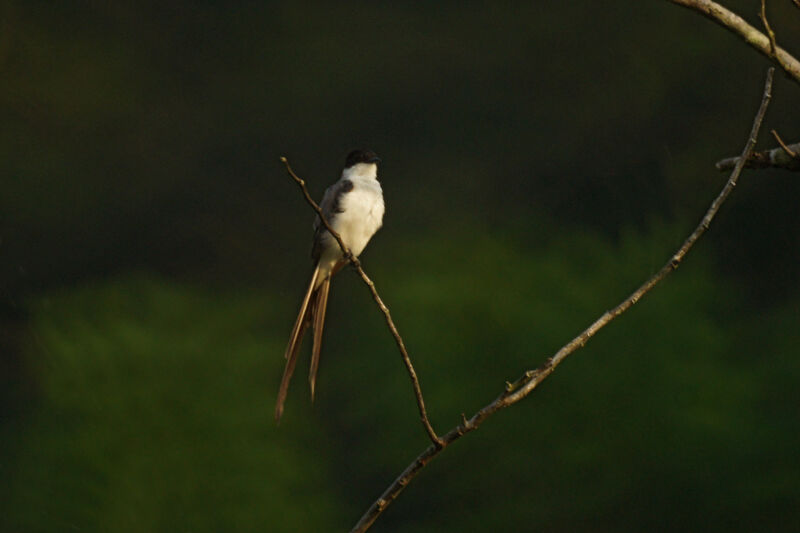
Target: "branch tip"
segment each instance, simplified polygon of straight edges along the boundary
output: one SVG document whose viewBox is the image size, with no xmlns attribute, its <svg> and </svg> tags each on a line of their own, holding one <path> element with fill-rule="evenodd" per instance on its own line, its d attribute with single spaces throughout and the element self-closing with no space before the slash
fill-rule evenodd
<svg viewBox="0 0 800 533">
<path fill-rule="evenodd" d="M 792 158 L 796 160 L 800 156 L 795 152 L 788 146 L 786 144 L 775 129 L 771 129 L 771 133 L 775 139 L 787 155 Z"/>
</svg>

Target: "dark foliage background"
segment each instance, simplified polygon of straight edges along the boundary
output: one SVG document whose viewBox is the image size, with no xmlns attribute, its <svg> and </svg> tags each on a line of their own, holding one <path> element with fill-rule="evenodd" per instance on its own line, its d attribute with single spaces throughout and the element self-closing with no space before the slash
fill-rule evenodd
<svg viewBox="0 0 800 533">
<path fill-rule="evenodd" d="M 390 307 L 417 366 L 435 426 L 443 431 L 493 398 L 506 380 L 537 364 L 656 270 L 680 243 L 723 183 L 712 162 L 740 151 L 758 103 L 767 61 L 724 30 L 667 2 L 459 3 L 358 4 L 237 2 L 56 2 L 6 1 L 0 9 L 0 458 L 0 526 L 3 531 L 325 531 L 347 529 L 401 468 L 426 445 L 407 378 L 383 321 L 357 277 L 346 271 L 334 283 L 316 405 L 310 405 L 301 367 L 280 428 L 271 417 L 285 343 L 305 280 L 312 214 L 277 160 L 286 154 L 317 196 L 336 178 L 344 156 L 354 146 L 369 146 L 384 158 L 381 176 L 387 200 L 386 224 L 362 258 Z M 800 180 L 790 173 L 749 171 L 709 232 L 678 273 L 568 362 L 528 401 L 498 416 L 433 463 L 375 526 L 375 531 L 793 531 L 800 522 L 800 423 L 795 392 L 800 375 L 800 216 Z M 764 130 L 775 128 L 791 142 L 800 138 L 799 87 L 779 76 Z M 788 2 L 769 2 L 772 23 L 784 47 L 800 52 L 800 13 Z M 731 1 L 725 3 L 757 25 L 757 2 Z M 775 144 L 763 133 L 761 148 Z"/>
</svg>

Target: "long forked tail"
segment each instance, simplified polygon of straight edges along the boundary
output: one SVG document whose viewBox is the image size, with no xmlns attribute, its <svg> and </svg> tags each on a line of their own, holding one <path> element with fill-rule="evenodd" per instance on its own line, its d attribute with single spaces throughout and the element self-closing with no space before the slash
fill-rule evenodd
<svg viewBox="0 0 800 533">
<path fill-rule="evenodd" d="M 331 279 L 329 275 L 322 283 L 318 289 L 311 308 L 313 319 L 313 341 L 312 356 L 309 371 L 309 381 L 312 401 L 314 401 L 316 376 L 318 371 L 323 329 L 326 309 Z"/>
<path fill-rule="evenodd" d="M 275 418 L 278 422 L 282 415 L 290 381 L 296 365 L 298 354 L 302 339 L 304 333 L 311 321 L 312 311 L 316 305 L 308 305 L 314 300 L 313 304 L 317 303 L 319 291 L 315 290 L 316 283 L 320 272 L 319 266 L 316 266 L 313 273 L 306 293 L 303 300 L 285 352 L 286 364 L 278 394 L 275 411 Z M 325 298 L 327 301 L 327 286 L 326 288 Z M 315 348 L 317 343 L 315 337 Z M 329 283 L 329 278 L 325 283 Z"/>
</svg>

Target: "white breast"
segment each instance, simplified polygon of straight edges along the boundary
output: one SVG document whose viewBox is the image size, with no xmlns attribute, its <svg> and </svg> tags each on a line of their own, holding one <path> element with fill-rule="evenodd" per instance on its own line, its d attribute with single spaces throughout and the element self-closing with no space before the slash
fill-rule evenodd
<svg viewBox="0 0 800 533">
<path fill-rule="evenodd" d="M 339 207 L 342 212 L 336 214 L 332 225 L 341 236 L 344 242 L 356 256 L 360 255 L 371 238 L 382 225 L 382 221 L 385 209 L 380 183 L 374 179 L 352 179 L 354 189 L 342 197 Z"/>
</svg>

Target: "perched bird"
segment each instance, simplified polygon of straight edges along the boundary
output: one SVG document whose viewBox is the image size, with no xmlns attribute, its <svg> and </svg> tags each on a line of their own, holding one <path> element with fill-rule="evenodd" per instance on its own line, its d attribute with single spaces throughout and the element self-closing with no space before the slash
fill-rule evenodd
<svg viewBox="0 0 800 533">
<path fill-rule="evenodd" d="M 327 189 L 320 204 L 322 214 L 353 255 L 357 257 L 381 226 L 385 209 L 381 185 L 377 179 L 378 164 L 381 160 L 374 152 L 366 150 L 354 150 L 348 154 L 340 179 Z M 303 336 L 309 325 L 313 327 L 313 342 L 309 376 L 312 401 L 314 397 L 326 308 L 330 287 L 331 277 L 343 267 L 347 261 L 336 239 L 329 233 L 317 215 L 314 225 L 314 235 L 312 253 L 314 268 L 285 352 L 286 365 L 279 389 L 274 417 L 279 421 L 282 414 L 290 380 L 295 368 Z"/>
</svg>

